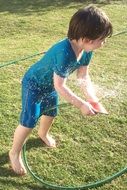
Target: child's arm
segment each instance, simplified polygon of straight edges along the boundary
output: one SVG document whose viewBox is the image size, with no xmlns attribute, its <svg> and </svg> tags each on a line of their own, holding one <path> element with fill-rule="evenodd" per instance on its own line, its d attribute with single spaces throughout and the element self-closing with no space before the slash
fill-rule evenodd
<svg viewBox="0 0 127 190">
<path fill-rule="evenodd" d="M 103 107 L 101 103 L 99 103 L 99 99 L 97 97 L 95 93 L 94 88 L 91 81 L 88 71 L 88 66 L 83 66 L 79 68 L 77 72 L 77 74 L 78 82 L 81 88 L 85 94 L 88 102 L 91 104 L 98 114 L 99 113 L 108 114 L 107 110 Z"/>
<path fill-rule="evenodd" d="M 97 102 L 99 101 L 96 95 L 93 85 L 91 81 L 91 79 L 89 75 L 88 68 L 90 67 L 86 66 L 81 66 L 77 71 L 77 77 L 78 83 L 80 86 L 85 95 L 88 102 Z"/>
<path fill-rule="evenodd" d="M 89 103 L 83 100 L 72 92 L 66 85 L 66 79 L 61 77 L 58 75 L 54 73 L 54 86 L 57 92 L 69 102 L 81 110 L 82 113 L 86 115 L 93 115 L 95 114 L 94 109 Z"/>
</svg>

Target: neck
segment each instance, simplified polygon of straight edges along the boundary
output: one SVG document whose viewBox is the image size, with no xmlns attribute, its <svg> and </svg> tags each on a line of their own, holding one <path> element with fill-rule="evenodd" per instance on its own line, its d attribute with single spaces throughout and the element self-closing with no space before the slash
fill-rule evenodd
<svg viewBox="0 0 127 190">
<path fill-rule="evenodd" d="M 75 53 L 75 54 L 77 58 L 78 61 L 81 57 L 83 52 L 83 49 L 82 49 L 80 44 L 79 41 L 73 40 L 69 40 L 72 48 Z"/>
</svg>

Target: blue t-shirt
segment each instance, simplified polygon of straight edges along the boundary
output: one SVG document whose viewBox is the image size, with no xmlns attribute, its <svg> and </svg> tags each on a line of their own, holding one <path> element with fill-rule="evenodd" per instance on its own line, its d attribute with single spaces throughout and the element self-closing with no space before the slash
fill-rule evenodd
<svg viewBox="0 0 127 190">
<path fill-rule="evenodd" d="M 67 38 L 60 41 L 58 42 L 50 48 L 42 58 L 37 62 L 29 68 L 24 77 L 27 80 L 34 80 L 38 85 L 38 86 L 46 91 L 49 90 L 54 90 L 53 77 L 54 72 L 61 77 L 65 78 L 69 76 L 70 74 L 81 66 L 85 65 L 86 66 L 90 63 L 92 52 L 86 52 L 84 51 L 82 56 L 78 62 L 75 54 L 71 46 L 70 42 Z"/>
</svg>

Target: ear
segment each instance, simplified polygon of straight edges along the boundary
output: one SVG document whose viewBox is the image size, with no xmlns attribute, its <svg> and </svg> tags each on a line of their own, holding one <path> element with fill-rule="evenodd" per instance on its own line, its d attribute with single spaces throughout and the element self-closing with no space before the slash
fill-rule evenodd
<svg viewBox="0 0 127 190">
<path fill-rule="evenodd" d="M 89 43 L 92 44 L 93 42 L 94 41 L 87 38 L 83 38 L 83 42 L 85 43 Z"/>
</svg>

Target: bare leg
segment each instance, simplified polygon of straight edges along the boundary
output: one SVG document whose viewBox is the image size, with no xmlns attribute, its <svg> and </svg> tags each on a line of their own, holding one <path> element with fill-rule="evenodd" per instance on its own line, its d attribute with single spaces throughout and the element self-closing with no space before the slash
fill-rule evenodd
<svg viewBox="0 0 127 190">
<path fill-rule="evenodd" d="M 18 125 L 18 126 L 15 131 L 14 136 L 12 148 L 9 153 L 9 156 L 12 168 L 16 174 L 22 175 L 26 174 L 26 170 L 24 166 L 23 162 L 21 158 L 21 150 L 24 143 L 26 139 L 32 130 L 31 128 L 28 128 L 21 125 Z"/>
<path fill-rule="evenodd" d="M 49 131 L 53 122 L 54 118 L 54 117 L 43 115 L 41 118 L 40 123 L 40 127 L 38 131 L 38 134 L 39 136 L 46 145 L 50 147 L 56 147 L 56 143 L 54 139 L 49 135 Z"/>
</svg>

